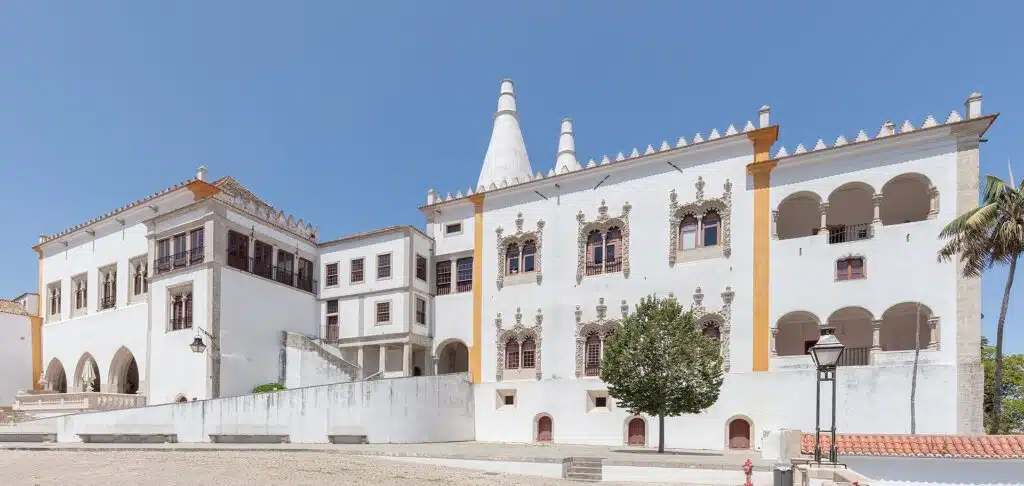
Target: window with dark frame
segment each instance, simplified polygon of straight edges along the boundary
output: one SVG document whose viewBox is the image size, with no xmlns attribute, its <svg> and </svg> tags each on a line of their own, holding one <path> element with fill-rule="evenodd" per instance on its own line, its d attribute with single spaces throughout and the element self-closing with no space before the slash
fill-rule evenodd
<svg viewBox="0 0 1024 486">
<path fill-rule="evenodd" d="M 165 239 L 158 240 L 156 244 L 156 267 L 157 273 L 168 271 L 171 267 L 171 252 L 170 239 L 164 238 Z"/>
<path fill-rule="evenodd" d="M 594 404 L 595 408 L 607 408 L 607 397 L 603 396 L 597 396 L 599 397 L 595 397 Z"/>
<path fill-rule="evenodd" d="M 333 286 L 338 285 L 339 281 L 338 267 L 338 263 L 331 263 L 326 265 L 325 274 L 326 272 L 325 281 L 327 286 Z"/>
<path fill-rule="evenodd" d="M 462 223 L 450 223 L 445 226 L 445 235 L 449 235 L 461 232 L 462 230 Z"/>
<path fill-rule="evenodd" d="M 254 240 L 253 245 L 252 272 L 256 275 L 269 279 L 273 279 L 273 245 L 258 240 Z"/>
<path fill-rule="evenodd" d="M 536 357 L 536 345 L 533 338 L 526 338 L 521 344 L 521 368 L 526 369 L 531 369 L 535 367 Z"/>
<path fill-rule="evenodd" d="M 340 338 L 339 317 L 339 301 L 336 299 L 326 301 L 326 318 L 324 338 L 329 341 L 336 341 Z"/>
<path fill-rule="evenodd" d="M 352 259 L 351 262 L 350 283 L 362 283 L 364 279 L 364 258 L 358 258 L 356 259 Z"/>
<path fill-rule="evenodd" d="M 187 291 L 172 293 L 171 300 L 171 331 L 180 330 L 192 328 L 192 295 L 191 290 Z"/>
<path fill-rule="evenodd" d="M 520 365 L 520 346 L 518 340 L 513 337 L 507 340 L 505 344 L 505 369 L 510 370 L 518 369 Z"/>
<path fill-rule="evenodd" d="M 295 255 L 280 248 L 277 255 L 277 264 L 275 268 L 275 280 L 288 285 L 294 285 L 295 263 Z"/>
<path fill-rule="evenodd" d="M 422 281 L 426 282 L 428 277 L 427 276 L 427 259 L 420 255 L 416 255 L 416 278 Z"/>
<path fill-rule="evenodd" d="M 515 395 L 513 394 L 507 394 L 503 397 L 504 401 L 504 405 L 511 406 L 515 405 Z"/>
<path fill-rule="evenodd" d="M 298 265 L 296 275 L 296 287 L 302 290 L 311 291 L 313 290 L 313 262 L 300 256 L 298 259 Z"/>
<path fill-rule="evenodd" d="M 385 254 L 377 255 L 377 279 L 391 278 L 391 253 Z"/>
<path fill-rule="evenodd" d="M 416 323 L 424 325 L 426 324 L 426 300 L 418 297 L 416 299 L 416 309 L 415 311 Z"/>
<path fill-rule="evenodd" d="M 233 231 L 228 231 L 228 266 L 245 271 L 249 270 L 249 237 L 240 233 Z"/>
<path fill-rule="evenodd" d="M 445 295 L 451 293 L 451 276 L 452 262 L 448 260 L 437 262 L 435 272 L 435 291 L 437 295 Z"/>
<path fill-rule="evenodd" d="M 525 273 L 535 271 L 536 251 L 536 245 L 534 241 L 530 240 L 524 243 L 522 250 L 522 271 Z"/>
<path fill-rule="evenodd" d="M 465 257 L 457 260 L 456 265 L 456 292 L 466 292 L 472 290 L 473 268 L 473 257 Z"/>
<path fill-rule="evenodd" d="M 599 376 L 601 356 L 601 341 L 600 337 L 596 332 L 592 332 L 587 337 L 585 343 L 585 363 L 584 376 Z"/>
<path fill-rule="evenodd" d="M 852 257 L 838 260 L 836 264 L 836 280 L 840 281 L 855 280 L 865 278 L 864 265 L 864 259 L 859 257 Z"/>
<path fill-rule="evenodd" d="M 376 305 L 376 324 L 383 324 L 390 323 L 391 319 L 391 302 L 377 302 Z"/>
<path fill-rule="evenodd" d="M 188 253 L 187 246 L 187 233 L 180 233 L 172 237 L 173 247 L 173 255 L 172 264 L 174 268 L 179 268 L 185 266 L 187 263 L 187 257 Z"/>
<path fill-rule="evenodd" d="M 193 230 L 189 233 L 190 244 L 189 253 L 189 264 L 201 263 L 204 259 L 204 228 L 200 228 Z"/>
</svg>

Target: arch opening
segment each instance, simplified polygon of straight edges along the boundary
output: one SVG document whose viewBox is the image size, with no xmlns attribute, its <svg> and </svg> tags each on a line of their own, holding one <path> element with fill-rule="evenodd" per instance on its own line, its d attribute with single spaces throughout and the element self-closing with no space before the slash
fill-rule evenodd
<svg viewBox="0 0 1024 486">
<path fill-rule="evenodd" d="M 872 346 L 873 336 L 872 322 L 873 318 L 872 314 L 864 308 L 858 307 L 844 307 L 832 313 L 827 320 L 828 327 L 832 328 L 837 339 L 846 346 L 839 360 L 839 366 L 860 366 L 870 364 L 870 350 Z"/>
<path fill-rule="evenodd" d="M 58 358 L 52 358 L 48 365 L 44 376 L 46 380 L 46 390 L 57 393 L 68 393 L 68 387 L 66 373 L 62 363 Z"/>
<path fill-rule="evenodd" d="M 820 212 L 821 198 L 817 194 L 809 192 L 800 192 L 788 196 L 779 204 L 776 219 L 776 234 L 779 240 L 810 236 L 818 234 L 821 224 Z"/>
<path fill-rule="evenodd" d="M 646 446 L 646 421 L 638 416 L 629 420 L 627 427 L 627 438 L 626 443 L 630 446 L 637 446 L 641 447 Z"/>
<path fill-rule="evenodd" d="M 880 206 L 880 219 L 884 226 L 927 220 L 931 216 L 933 195 L 937 197 L 931 189 L 931 182 L 926 176 L 916 173 L 909 173 L 899 175 L 889 180 L 882 188 L 882 198 Z"/>
<path fill-rule="evenodd" d="M 750 449 L 751 435 L 751 424 L 747 419 L 740 417 L 731 419 L 727 424 L 728 438 L 728 448 L 736 450 L 746 449 Z"/>
<path fill-rule="evenodd" d="M 915 343 L 918 339 L 918 331 L 920 332 L 919 349 L 927 350 L 932 339 L 929 320 L 934 316 L 930 308 L 917 302 L 905 302 L 892 306 L 883 313 L 881 326 L 879 330 L 879 343 L 883 351 L 906 351 L 915 349 Z"/>
<path fill-rule="evenodd" d="M 458 340 L 453 340 L 442 345 L 438 354 L 437 374 L 446 374 L 468 372 L 469 368 L 469 353 L 466 344 Z"/>
<path fill-rule="evenodd" d="M 874 189 L 868 184 L 861 182 L 851 182 L 836 188 L 829 196 L 826 214 L 826 227 L 829 233 L 829 243 L 840 243 L 865 239 L 872 237 L 871 224 L 874 218 Z"/>
<path fill-rule="evenodd" d="M 777 356 L 799 356 L 809 354 L 809 350 L 817 341 L 820 335 L 820 320 L 812 313 L 804 311 L 795 311 L 786 314 L 777 321 L 776 328 L 775 347 Z"/>
<path fill-rule="evenodd" d="M 122 346 L 116 353 L 111 362 L 110 369 L 108 373 L 109 385 L 109 390 L 114 393 L 129 394 L 138 394 L 140 390 L 140 380 L 137 362 L 133 354 L 126 347 Z"/>
<path fill-rule="evenodd" d="M 93 392 L 97 392 L 101 391 L 101 379 L 99 367 L 94 357 L 89 352 L 85 352 L 81 357 L 76 367 L 74 382 L 75 391 Z"/>
<path fill-rule="evenodd" d="M 536 433 L 535 438 L 536 442 L 549 443 L 553 441 L 553 421 L 551 417 L 545 414 L 538 417 L 536 421 Z"/>
</svg>

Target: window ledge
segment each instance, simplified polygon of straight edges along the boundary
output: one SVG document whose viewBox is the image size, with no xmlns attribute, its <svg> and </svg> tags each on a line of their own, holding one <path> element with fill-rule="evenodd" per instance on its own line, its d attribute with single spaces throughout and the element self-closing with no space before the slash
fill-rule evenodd
<svg viewBox="0 0 1024 486">
<path fill-rule="evenodd" d="M 724 258 L 724 246 L 720 245 L 697 247 L 690 249 L 677 250 L 677 263 L 683 263 L 701 261 L 713 259 Z"/>
<path fill-rule="evenodd" d="M 538 283 L 538 272 L 534 271 L 529 272 L 525 272 L 512 275 L 508 274 L 504 276 L 502 284 L 504 286 L 509 286 L 529 284 L 534 284 Z"/>
</svg>

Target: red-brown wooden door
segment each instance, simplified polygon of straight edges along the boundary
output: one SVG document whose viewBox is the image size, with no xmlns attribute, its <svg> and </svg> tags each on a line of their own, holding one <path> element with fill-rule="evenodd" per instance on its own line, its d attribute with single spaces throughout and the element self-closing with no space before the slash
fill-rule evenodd
<svg viewBox="0 0 1024 486">
<path fill-rule="evenodd" d="M 750 425 L 746 420 L 740 419 L 736 419 L 729 423 L 728 431 L 729 433 L 729 449 L 750 449 Z"/>
<path fill-rule="evenodd" d="M 546 415 L 539 418 L 537 425 L 537 431 L 536 442 L 552 442 L 552 432 L 553 426 L 552 419 Z"/>
<path fill-rule="evenodd" d="M 633 418 L 628 425 L 628 433 L 627 444 L 631 446 L 644 446 L 646 443 L 646 424 L 641 418 Z"/>
</svg>

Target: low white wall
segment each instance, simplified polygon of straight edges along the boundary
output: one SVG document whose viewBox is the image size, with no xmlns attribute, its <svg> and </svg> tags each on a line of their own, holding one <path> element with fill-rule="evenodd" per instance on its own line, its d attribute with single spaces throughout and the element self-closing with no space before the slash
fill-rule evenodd
<svg viewBox="0 0 1024 486">
<path fill-rule="evenodd" d="M 33 383 L 31 326 L 29 316 L 16 315 L 0 312 L 0 356 L 3 362 L 2 369 L 0 373 L 0 405 L 11 405 L 17 392 L 32 389 Z"/>
<path fill-rule="evenodd" d="M 327 443 L 329 434 L 337 433 L 366 435 L 370 443 L 407 443 L 469 441 L 475 437 L 473 392 L 466 373 L 338 384 L 202 401 L 168 404 L 132 409 L 69 415 L 28 422 L 31 427 L 50 426 L 56 429 L 59 442 L 79 442 L 79 433 L 176 433 L 180 442 L 209 442 L 209 433 L 288 434 L 292 443 Z"/>
</svg>

